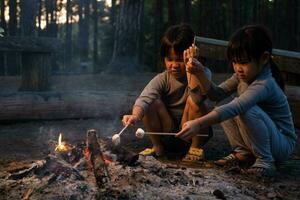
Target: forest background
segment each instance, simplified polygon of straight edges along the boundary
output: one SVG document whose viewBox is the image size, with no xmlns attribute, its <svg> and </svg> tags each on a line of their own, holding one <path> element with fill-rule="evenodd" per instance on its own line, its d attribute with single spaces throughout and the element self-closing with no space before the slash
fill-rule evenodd
<svg viewBox="0 0 300 200">
<path fill-rule="evenodd" d="M 198 36 L 223 40 L 228 40 L 231 34 L 239 27 L 249 24 L 263 24 L 271 30 L 273 41 L 275 48 L 293 51 L 300 51 L 300 0 L 295 0 L 105 0 L 1 0 L 0 25 L 4 30 L 4 37 L 48 37 L 57 38 L 61 44 L 52 60 L 52 74 L 97 73 L 106 71 L 130 73 L 138 71 L 158 72 L 163 69 L 159 56 L 159 50 L 160 38 L 168 26 L 180 23 L 186 23 L 190 24 Z M 5 61 L 3 53 L 0 54 L 0 75 L 19 75 L 21 70 L 21 57 L 18 52 L 10 52 Z M 231 70 L 226 62 L 216 61 L 208 61 L 210 66 L 214 66 L 212 72 L 227 72 Z"/>
</svg>

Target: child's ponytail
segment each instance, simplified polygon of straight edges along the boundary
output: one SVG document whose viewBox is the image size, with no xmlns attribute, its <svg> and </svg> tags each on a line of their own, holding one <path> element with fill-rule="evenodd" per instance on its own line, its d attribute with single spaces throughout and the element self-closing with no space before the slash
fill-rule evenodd
<svg viewBox="0 0 300 200">
<path fill-rule="evenodd" d="M 274 62 L 272 58 L 270 58 L 270 61 L 269 61 L 272 74 L 273 77 L 278 85 L 282 90 L 283 92 L 285 88 L 284 78 L 283 80 L 283 78 L 278 67 L 275 62 Z"/>
</svg>

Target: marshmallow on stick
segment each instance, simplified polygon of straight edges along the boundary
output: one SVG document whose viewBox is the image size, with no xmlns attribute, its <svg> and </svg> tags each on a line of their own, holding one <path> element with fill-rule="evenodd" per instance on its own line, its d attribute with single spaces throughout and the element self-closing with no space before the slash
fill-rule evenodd
<svg viewBox="0 0 300 200">
<path fill-rule="evenodd" d="M 121 141 L 120 135 L 124 132 L 129 125 L 126 125 L 118 134 L 114 134 L 112 138 L 112 141 L 115 146 L 119 145 Z"/>
<path fill-rule="evenodd" d="M 145 132 L 142 128 L 138 128 L 136 132 L 136 137 L 141 139 L 145 136 L 143 135 L 172 135 L 174 136 L 178 133 L 172 133 L 156 132 Z M 208 135 L 206 134 L 197 134 L 197 136 L 208 137 Z"/>
<path fill-rule="evenodd" d="M 112 138 L 112 141 L 115 146 L 119 145 L 121 141 L 119 134 L 114 134 Z"/>
</svg>

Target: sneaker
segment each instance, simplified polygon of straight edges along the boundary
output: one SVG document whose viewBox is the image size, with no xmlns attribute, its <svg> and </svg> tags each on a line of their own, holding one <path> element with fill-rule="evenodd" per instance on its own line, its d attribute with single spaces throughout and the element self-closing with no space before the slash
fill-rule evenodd
<svg viewBox="0 0 300 200">
<path fill-rule="evenodd" d="M 250 175 L 254 175 L 260 177 L 274 177 L 276 175 L 276 171 L 274 167 L 267 168 L 259 167 L 252 167 L 244 171 L 246 174 Z"/>
<path fill-rule="evenodd" d="M 238 159 L 235 155 L 236 154 L 232 153 L 231 154 L 216 161 L 214 161 L 214 165 L 215 164 L 219 166 L 229 166 L 237 164 L 239 160 Z"/>
</svg>

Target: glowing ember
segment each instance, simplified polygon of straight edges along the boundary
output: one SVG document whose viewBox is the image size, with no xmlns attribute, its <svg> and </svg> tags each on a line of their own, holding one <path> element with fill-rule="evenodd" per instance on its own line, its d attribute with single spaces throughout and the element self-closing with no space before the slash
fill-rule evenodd
<svg viewBox="0 0 300 200">
<path fill-rule="evenodd" d="M 86 159 L 88 164 L 90 165 L 88 166 L 92 166 L 91 155 L 88 148 L 86 146 L 83 150 L 83 155 L 84 155 Z M 110 158 L 110 156 L 106 154 L 103 154 L 103 158 L 104 162 L 107 166 L 112 162 L 112 158 Z"/>
<path fill-rule="evenodd" d="M 69 151 L 70 149 L 70 148 L 66 143 L 62 141 L 62 134 L 60 133 L 58 141 L 58 145 L 56 146 L 55 151 L 64 152 Z"/>
</svg>

